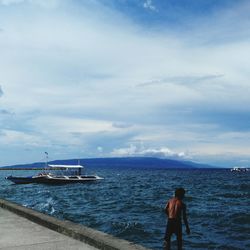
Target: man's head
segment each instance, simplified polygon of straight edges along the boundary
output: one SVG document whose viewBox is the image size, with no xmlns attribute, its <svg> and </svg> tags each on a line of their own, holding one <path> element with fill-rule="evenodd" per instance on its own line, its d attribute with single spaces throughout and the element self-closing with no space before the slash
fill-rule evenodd
<svg viewBox="0 0 250 250">
<path fill-rule="evenodd" d="M 178 199 L 183 199 L 185 195 L 185 192 L 184 188 L 177 188 L 175 191 L 175 197 L 180 198 Z"/>
</svg>

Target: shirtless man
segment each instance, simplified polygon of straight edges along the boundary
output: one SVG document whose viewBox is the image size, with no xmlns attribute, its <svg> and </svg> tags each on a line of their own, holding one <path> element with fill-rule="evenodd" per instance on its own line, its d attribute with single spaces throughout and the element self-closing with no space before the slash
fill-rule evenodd
<svg viewBox="0 0 250 250">
<path fill-rule="evenodd" d="M 175 197 L 169 200 L 166 205 L 165 210 L 166 213 L 168 217 L 168 221 L 167 225 L 164 240 L 165 238 L 165 248 L 166 250 L 170 250 L 171 244 L 171 238 L 172 234 L 176 234 L 177 238 L 177 240 L 178 250 L 182 250 L 182 215 L 186 228 L 186 233 L 190 235 L 190 231 L 187 219 L 186 212 L 186 205 L 182 202 L 182 198 L 183 200 L 185 194 L 185 190 L 182 188 L 177 188 L 175 192 Z"/>
</svg>

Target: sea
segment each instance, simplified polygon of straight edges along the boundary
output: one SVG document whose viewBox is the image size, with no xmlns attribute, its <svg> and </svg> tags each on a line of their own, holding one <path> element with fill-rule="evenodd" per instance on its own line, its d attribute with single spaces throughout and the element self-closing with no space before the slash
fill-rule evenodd
<svg viewBox="0 0 250 250">
<path fill-rule="evenodd" d="M 245 250 L 250 248 L 250 172 L 232 172 L 228 169 L 197 169 L 178 170 L 150 168 L 143 169 L 131 168 L 122 169 L 118 168 L 95 168 L 89 169 L 88 173 L 96 173 L 105 179 L 96 183 L 59 185 L 55 186 L 39 184 L 15 185 L 3 178 L 9 175 L 32 175 L 36 171 L 0 171 L 0 198 L 15 202 L 22 205 L 63 220 L 69 220 L 139 244 L 151 249 L 163 249 L 163 240 L 166 224 L 164 209 L 167 200 L 173 197 L 174 191 L 178 186 L 186 189 L 186 196 L 184 200 L 187 206 L 188 218 L 192 234 L 187 235 L 183 226 L 183 242 L 185 250 L 202 249 L 224 249 L 232 250 L 240 249 Z M 173 243 L 173 249 L 176 249 L 176 240 L 175 235 L 172 239 Z"/>
</svg>

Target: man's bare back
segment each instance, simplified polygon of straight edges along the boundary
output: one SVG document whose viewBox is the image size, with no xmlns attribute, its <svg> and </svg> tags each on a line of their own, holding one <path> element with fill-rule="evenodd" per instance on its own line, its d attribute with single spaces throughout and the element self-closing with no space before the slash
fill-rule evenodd
<svg viewBox="0 0 250 250">
<path fill-rule="evenodd" d="M 167 204 L 166 207 L 166 211 L 169 219 L 181 219 L 181 213 L 183 205 L 182 201 L 178 199 L 175 197 L 171 199 L 170 199 Z"/>
</svg>

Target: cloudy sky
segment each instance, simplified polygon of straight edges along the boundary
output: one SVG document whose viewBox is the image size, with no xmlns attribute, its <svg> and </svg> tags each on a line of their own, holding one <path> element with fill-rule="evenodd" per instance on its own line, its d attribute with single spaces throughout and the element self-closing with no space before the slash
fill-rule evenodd
<svg viewBox="0 0 250 250">
<path fill-rule="evenodd" d="M 250 2 L 242 0 L 98 0 L 0 0 L 0 165 L 41 161 L 44 157 L 44 151 L 49 152 L 50 159 L 127 156 L 154 156 L 189 160 L 221 166 L 241 165 L 250 166 L 250 14 Z"/>
</svg>

